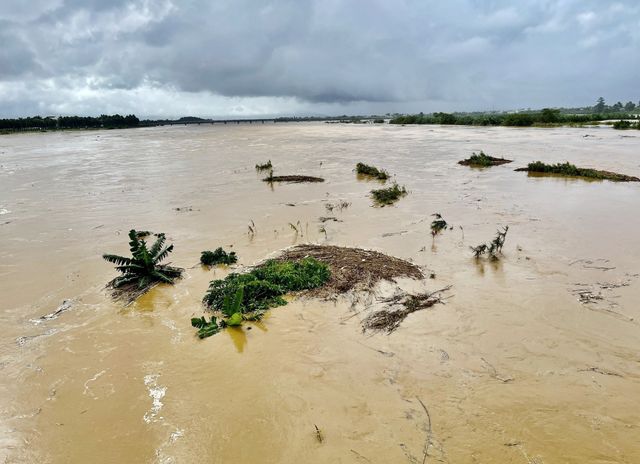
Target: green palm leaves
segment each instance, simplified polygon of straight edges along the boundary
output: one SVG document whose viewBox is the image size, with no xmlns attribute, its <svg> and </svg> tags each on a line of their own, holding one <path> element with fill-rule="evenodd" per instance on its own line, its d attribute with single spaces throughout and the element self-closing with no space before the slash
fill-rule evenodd
<svg viewBox="0 0 640 464">
<path fill-rule="evenodd" d="M 104 254 L 103 259 L 116 265 L 116 270 L 122 273 L 108 284 L 115 289 L 132 290 L 144 293 L 152 284 L 160 282 L 172 284 L 175 279 L 180 277 L 183 269 L 160 264 L 173 250 L 173 245 L 165 246 L 166 238 L 164 233 L 155 234 L 156 240 L 149 248 L 146 242 L 136 230 L 132 229 L 129 233 L 129 244 L 132 257 L 127 257 L 110 254 Z"/>
</svg>

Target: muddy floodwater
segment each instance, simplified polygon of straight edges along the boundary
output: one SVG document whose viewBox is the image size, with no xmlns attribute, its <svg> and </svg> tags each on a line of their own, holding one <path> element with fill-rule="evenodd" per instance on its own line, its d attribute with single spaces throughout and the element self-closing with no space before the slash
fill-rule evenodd
<svg viewBox="0 0 640 464">
<path fill-rule="evenodd" d="M 640 176 L 640 133 L 599 128 L 536 129 L 324 124 L 317 123 L 163 127 L 125 130 L 4 135 L 0 139 L 0 463 L 423 463 L 640 463 L 640 184 L 533 176 L 513 170 L 535 160 L 573 164 Z M 436 277 L 420 284 L 431 291 L 451 285 L 445 303 L 411 314 L 393 334 L 362 334 L 360 320 L 375 297 L 329 301 L 290 297 L 290 304 L 275 309 L 260 323 L 224 331 L 206 340 L 197 339 L 189 319 L 203 314 L 201 300 L 210 280 L 226 276 L 230 268 L 205 269 L 197 264 L 201 251 L 221 246 L 237 251 L 239 270 L 293 244 L 306 242 L 363 247 L 410 260 Z M 103 286 L 116 275 L 101 253 L 128 254 L 127 231 L 132 228 L 165 233 L 176 248 L 169 261 L 187 272 L 174 286 L 158 286 L 129 307 L 111 300 Z M 388 170 L 410 192 L 392 207 L 375 208 L 367 194 L 380 183 L 356 178 L 355 163 L 365 162 Z M 323 177 L 325 183 L 268 185 L 253 167 L 270 159 L 277 175 L 301 174 Z M 474 260 L 469 248 L 492 239 L 498 227 L 510 226 L 500 261 Z M 514 160 L 513 164 L 476 170 L 456 164 L 476 151 Z M 432 213 L 439 213 L 454 227 L 432 239 L 429 227 Z M 351 206 L 329 210 L 342 200 Z M 390 282 L 375 291 L 394 290 Z"/>
</svg>

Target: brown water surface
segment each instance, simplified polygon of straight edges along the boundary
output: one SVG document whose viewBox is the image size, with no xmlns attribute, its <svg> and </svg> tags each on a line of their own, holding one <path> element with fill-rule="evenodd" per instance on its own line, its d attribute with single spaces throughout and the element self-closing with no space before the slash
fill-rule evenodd
<svg viewBox="0 0 640 464">
<path fill-rule="evenodd" d="M 638 176 L 640 172 L 640 139 L 606 128 L 509 129 L 423 126 L 331 125 L 321 123 L 183 127 L 0 136 L 0 460 L 7 462 L 86 463 L 254 463 L 357 463 L 424 462 L 459 463 L 640 463 L 640 185 L 529 176 L 512 170 L 534 160 L 571 163 Z M 417 285 L 433 290 L 452 285 L 446 304 L 410 315 L 393 335 L 363 335 L 349 299 L 327 302 L 299 299 L 272 311 L 262 323 L 225 332 L 204 341 L 196 339 L 188 318 L 203 314 L 200 302 L 209 280 L 227 275 L 228 269 L 205 270 L 196 264 L 201 250 L 232 246 L 240 258 L 239 269 L 288 246 L 306 241 L 370 248 L 413 261 L 437 278 Z M 174 286 L 158 286 L 128 308 L 110 300 L 103 286 L 115 273 L 99 256 L 105 252 L 127 254 L 127 230 L 134 228 L 165 232 L 175 247 L 171 263 L 188 268 L 185 277 Z M 359 160 L 388 170 L 410 193 L 393 207 L 373 208 L 367 194 L 380 183 L 357 179 L 353 169 Z M 326 183 L 269 185 L 261 182 L 253 166 L 271 159 L 277 175 L 304 174 L 325 177 Z M 469 247 L 490 240 L 499 226 L 511 226 L 500 262 L 472 260 Z M 515 160 L 513 164 L 478 170 L 456 164 L 478 150 Z M 439 212 L 453 227 L 432 240 L 429 231 L 430 215 Z M 330 213 L 325 204 L 348 201 L 351 207 Z M 56 310 L 67 299 L 69 309 L 48 320 L 38 319 Z M 320 216 L 334 216 L 342 222 L 325 222 L 326 235 L 320 229 Z M 317 442 L 315 425 L 322 431 L 323 443 Z M 393 291 L 393 284 L 384 284 L 378 292 Z M 594 300 L 580 302 L 580 292 Z M 253 222 L 258 233 L 246 233 Z M 288 224 L 300 224 L 298 234 Z"/>
</svg>

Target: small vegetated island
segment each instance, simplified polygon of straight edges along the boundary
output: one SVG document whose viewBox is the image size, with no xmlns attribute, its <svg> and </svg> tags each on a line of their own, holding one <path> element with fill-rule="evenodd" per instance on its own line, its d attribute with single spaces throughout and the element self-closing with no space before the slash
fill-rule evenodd
<svg viewBox="0 0 640 464">
<path fill-rule="evenodd" d="M 359 176 L 386 181 L 390 177 L 387 171 L 362 163 L 357 163 L 356 168 L 356 172 Z"/>
<path fill-rule="evenodd" d="M 283 182 L 284 183 L 319 183 L 326 181 L 322 178 L 313 176 L 301 175 L 284 175 L 274 176 L 272 171 L 270 171 L 269 175 L 263 179 L 264 182 L 271 183 Z"/>
<path fill-rule="evenodd" d="M 488 167 L 501 165 L 510 163 L 513 161 L 503 158 L 499 158 L 487 155 L 482 151 L 479 153 L 473 153 L 471 157 L 467 159 L 459 161 L 458 164 L 466 166 L 475 167 Z"/>
<path fill-rule="evenodd" d="M 537 174 L 545 174 L 569 177 L 578 177 L 587 179 L 602 180 L 607 180 L 617 182 L 636 182 L 640 181 L 639 177 L 635 177 L 608 171 L 577 167 L 569 162 L 553 164 L 547 164 L 540 161 L 529 163 L 527 167 L 515 169 L 515 171 L 526 172 Z"/>
<path fill-rule="evenodd" d="M 225 278 L 211 281 L 203 300 L 204 307 L 212 314 L 208 320 L 206 316 L 191 319 L 192 326 L 198 329 L 198 337 L 205 338 L 215 334 L 227 327 L 237 327 L 248 321 L 258 321 L 268 309 L 288 304 L 285 295 L 295 294 L 321 298 L 334 298 L 352 291 L 370 292 L 374 285 L 382 280 L 392 281 L 402 277 L 417 279 L 424 278 L 422 271 L 415 265 L 404 260 L 370 250 L 324 245 L 301 245 L 285 250 L 277 257 L 257 265 L 243 273 L 231 273 Z M 406 294 L 390 299 L 386 308 L 371 314 L 362 320 L 363 330 L 392 332 L 409 313 L 432 306 L 441 301 L 438 295 L 441 291 L 430 293 Z"/>
</svg>

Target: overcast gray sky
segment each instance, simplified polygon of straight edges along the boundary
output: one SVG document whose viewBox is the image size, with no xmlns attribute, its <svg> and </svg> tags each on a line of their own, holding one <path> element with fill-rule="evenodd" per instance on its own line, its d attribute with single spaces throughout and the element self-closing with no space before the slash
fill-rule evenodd
<svg viewBox="0 0 640 464">
<path fill-rule="evenodd" d="M 0 0 L 0 116 L 120 113 L 134 113 L 142 117 L 172 117 L 190 115 L 206 117 L 296 114 L 335 114 L 508 109 L 551 106 L 578 106 L 592 104 L 599 95 L 610 101 L 640 100 L 640 0 L 280 0 Z"/>
</svg>

